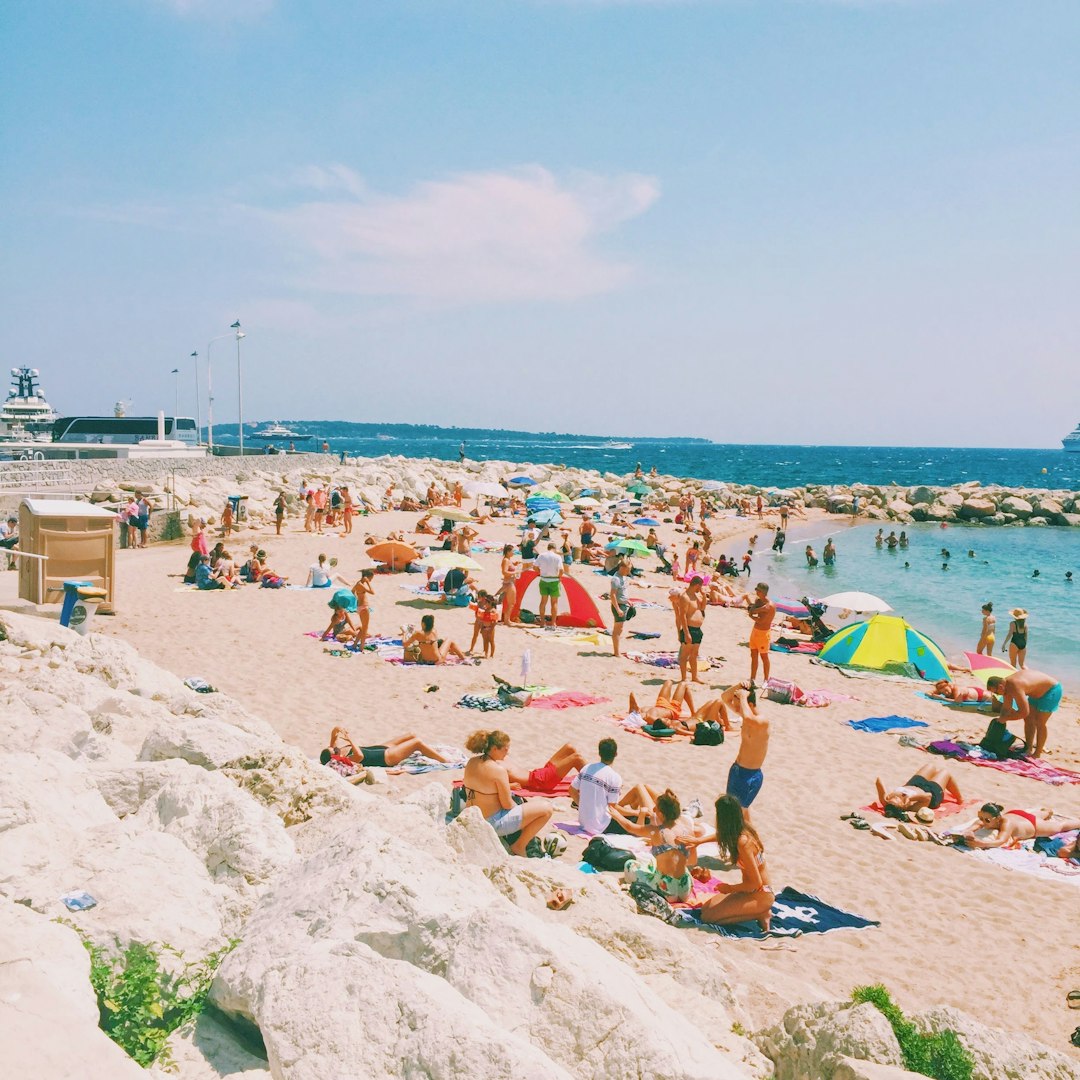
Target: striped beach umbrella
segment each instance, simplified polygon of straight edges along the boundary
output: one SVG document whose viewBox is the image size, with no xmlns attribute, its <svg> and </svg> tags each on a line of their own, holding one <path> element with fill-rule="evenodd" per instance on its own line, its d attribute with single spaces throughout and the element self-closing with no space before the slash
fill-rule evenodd
<svg viewBox="0 0 1080 1080">
<path fill-rule="evenodd" d="M 900 616 L 879 614 L 864 622 L 855 623 L 841 629 L 826 642 L 820 654 L 820 659 L 842 666 L 902 674 L 906 668 L 914 668 L 921 678 L 931 681 L 950 678 L 946 658 L 937 644 L 924 633 L 912 627 Z"/>
</svg>

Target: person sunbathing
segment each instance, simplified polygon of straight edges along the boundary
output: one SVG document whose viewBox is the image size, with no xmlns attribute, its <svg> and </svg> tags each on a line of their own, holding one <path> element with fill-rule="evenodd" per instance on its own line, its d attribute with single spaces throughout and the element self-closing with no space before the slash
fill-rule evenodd
<svg viewBox="0 0 1080 1080">
<path fill-rule="evenodd" d="M 323 750 L 320 759 L 326 765 L 332 757 L 343 758 L 357 764 L 372 768 L 394 767 L 416 752 L 439 763 L 447 764 L 447 758 L 424 743 L 412 733 L 391 738 L 386 743 L 367 746 L 357 747 L 343 726 L 335 726 L 331 732 L 327 748 Z"/>
<path fill-rule="evenodd" d="M 434 535 L 436 530 L 432 523 L 432 514 L 429 512 L 423 515 L 416 523 L 414 528 L 414 532 L 422 534 L 429 534 Z"/>
<path fill-rule="evenodd" d="M 506 766 L 511 786 L 552 794 L 571 770 L 580 770 L 586 766 L 586 759 L 570 744 L 563 744 L 548 760 L 541 768 L 525 772 Z"/>
<path fill-rule="evenodd" d="M 990 691 L 981 686 L 959 686 L 950 680 L 942 679 L 936 682 L 933 690 L 929 696 L 940 700 L 958 703 L 974 702 L 979 703 L 992 703 L 994 699 Z"/>
<path fill-rule="evenodd" d="M 504 763 L 510 748 L 510 737 L 505 732 L 480 730 L 472 733 L 466 741 L 466 748 L 475 755 L 466 763 L 463 780 L 466 793 L 466 807 L 475 805 L 500 838 L 518 835 L 509 848 L 511 854 L 522 857 L 543 855 L 539 842 L 530 845 L 551 818 L 554 806 L 546 799 L 534 799 L 518 804 L 512 797 L 510 777 Z"/>
<path fill-rule="evenodd" d="M 942 804 L 946 790 L 958 803 L 963 801 L 957 781 L 944 766 L 931 762 L 923 765 L 905 784 L 887 792 L 879 776 L 875 781 L 878 799 L 888 816 L 902 816 L 903 812 L 928 808 L 935 811 Z"/>
<path fill-rule="evenodd" d="M 455 642 L 438 638 L 434 630 L 434 616 L 426 613 L 421 620 L 421 629 L 413 633 L 403 644 L 406 659 L 410 659 L 410 652 L 414 653 L 416 662 L 431 665 L 438 665 L 446 663 L 448 656 L 463 660 L 467 659 Z"/>
<path fill-rule="evenodd" d="M 1003 810 L 1002 804 L 985 803 L 977 813 L 978 824 L 960 834 L 967 845 L 979 848 L 998 848 L 1006 845 L 1013 846 L 1022 841 L 1051 836 L 1080 829 L 1080 819 L 1062 817 L 1048 808 Z M 980 829 L 993 829 L 993 834 L 988 837 L 978 837 L 975 832 Z"/>
<path fill-rule="evenodd" d="M 638 824 L 622 814 L 617 803 L 610 807 L 612 818 L 619 823 L 627 834 L 645 838 L 650 846 L 649 856 L 637 858 L 628 864 L 624 871 L 624 880 L 644 883 L 670 901 L 680 901 L 688 899 L 692 891 L 691 865 L 696 864 L 696 851 L 676 834 L 682 811 L 678 798 L 669 788 L 656 797 L 654 821 L 646 824 Z"/>
<path fill-rule="evenodd" d="M 681 717 L 684 702 L 693 715 L 694 706 L 689 684 L 682 682 L 674 683 L 667 679 L 658 692 L 655 704 L 644 709 L 640 707 L 633 692 L 629 694 L 628 712 L 631 716 L 637 716 L 647 723 L 658 721 L 671 728 Z"/>
</svg>

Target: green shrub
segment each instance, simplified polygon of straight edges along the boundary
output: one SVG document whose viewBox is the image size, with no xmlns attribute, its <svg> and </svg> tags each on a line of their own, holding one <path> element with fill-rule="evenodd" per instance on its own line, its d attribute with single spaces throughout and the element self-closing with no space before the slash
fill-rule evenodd
<svg viewBox="0 0 1080 1080">
<path fill-rule="evenodd" d="M 906 1069 L 939 1080 L 972 1080 L 974 1061 L 960 1043 L 955 1033 L 948 1030 L 932 1034 L 921 1034 L 895 1004 L 884 986 L 877 984 L 856 988 L 851 995 L 855 1004 L 869 1003 L 875 1006 L 890 1023 L 899 1044 Z"/>
<path fill-rule="evenodd" d="M 111 955 L 88 939 L 78 927 L 66 922 L 76 930 L 91 958 L 90 982 L 97 996 L 102 1030 L 142 1067 L 157 1065 L 167 1067 L 173 1065 L 167 1041 L 172 1032 L 193 1020 L 202 1012 L 215 971 L 225 956 L 238 942 L 233 940 L 201 961 L 183 962 L 183 953 L 167 945 L 153 946 L 133 942 L 119 955 Z M 160 953 L 169 953 L 183 963 L 175 974 L 162 969 Z"/>
</svg>

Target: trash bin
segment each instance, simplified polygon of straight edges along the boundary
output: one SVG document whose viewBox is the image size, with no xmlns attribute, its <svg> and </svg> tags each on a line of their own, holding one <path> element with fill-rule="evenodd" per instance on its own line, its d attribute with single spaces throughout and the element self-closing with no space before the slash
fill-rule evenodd
<svg viewBox="0 0 1080 1080">
<path fill-rule="evenodd" d="M 227 500 L 232 504 L 234 522 L 247 521 L 247 495 L 230 495 Z"/>
<path fill-rule="evenodd" d="M 106 599 L 107 593 L 89 581 L 64 580 L 63 584 L 64 592 L 64 599 L 60 617 L 60 624 L 71 628 L 81 635 L 88 633 L 90 622 L 99 605 Z"/>
</svg>

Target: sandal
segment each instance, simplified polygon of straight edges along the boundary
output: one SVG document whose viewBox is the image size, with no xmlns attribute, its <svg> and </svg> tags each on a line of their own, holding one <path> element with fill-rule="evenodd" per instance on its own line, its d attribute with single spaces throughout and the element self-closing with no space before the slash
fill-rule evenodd
<svg viewBox="0 0 1080 1080">
<path fill-rule="evenodd" d="M 857 815 L 852 815 L 849 820 L 850 825 L 857 830 L 867 830 L 870 828 L 870 824 L 864 819 Z"/>
<path fill-rule="evenodd" d="M 1080 990 L 1072 990 L 1067 995 L 1066 999 L 1068 1008 L 1073 1010 L 1080 1009 Z"/>
<path fill-rule="evenodd" d="M 547 907 L 554 911 L 560 911 L 565 910 L 568 906 L 574 902 L 574 895 L 572 891 L 567 889 L 558 888 L 551 893 L 547 901 Z"/>
</svg>

